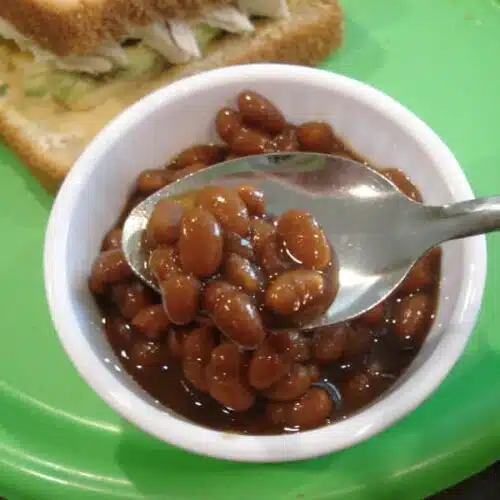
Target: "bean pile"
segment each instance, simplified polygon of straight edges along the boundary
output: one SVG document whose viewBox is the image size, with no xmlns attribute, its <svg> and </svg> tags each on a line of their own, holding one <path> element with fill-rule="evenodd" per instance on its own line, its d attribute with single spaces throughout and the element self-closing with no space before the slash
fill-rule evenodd
<svg viewBox="0 0 500 500">
<path fill-rule="evenodd" d="M 433 323 L 439 288 L 441 252 L 436 248 L 420 259 L 396 292 L 383 303 L 350 322 L 308 331 L 299 331 L 296 326 L 323 312 L 335 298 L 337 269 L 334 252 L 314 218 L 306 212 L 290 210 L 278 216 L 267 213 L 264 195 L 251 184 L 236 187 L 210 186 L 180 199 L 168 199 L 158 202 L 142 241 L 149 250 L 149 263 L 161 290 L 160 295 L 141 283 L 129 269 L 121 249 L 121 227 L 128 213 L 143 199 L 164 186 L 192 172 L 229 158 L 278 151 L 308 151 L 332 153 L 364 161 L 335 135 L 331 125 L 315 121 L 293 126 L 268 99 L 248 90 L 237 95 L 237 109 L 223 108 L 215 118 L 215 125 L 223 144 L 195 145 L 182 152 L 164 168 L 147 170 L 139 175 L 135 189 L 115 227 L 106 236 L 90 275 L 90 287 L 102 312 L 106 334 L 121 363 L 143 389 L 157 401 L 189 419 L 207 427 L 250 434 L 275 434 L 310 429 L 347 417 L 376 399 L 397 379 L 415 357 Z M 419 190 L 397 168 L 378 169 L 409 197 L 422 202 Z M 276 333 L 269 326 L 283 328 Z"/>
</svg>

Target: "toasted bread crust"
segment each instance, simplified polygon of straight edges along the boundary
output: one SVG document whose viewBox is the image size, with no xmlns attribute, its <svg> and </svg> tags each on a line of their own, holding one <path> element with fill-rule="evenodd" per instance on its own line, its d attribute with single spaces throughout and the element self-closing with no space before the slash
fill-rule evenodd
<svg viewBox="0 0 500 500">
<path fill-rule="evenodd" d="M 263 21 L 259 23 L 254 34 L 244 37 L 230 34 L 212 43 L 205 57 L 186 65 L 172 67 L 150 82 L 140 92 L 144 95 L 165 85 L 174 80 L 222 66 L 227 66 L 247 63 L 272 62 L 305 65 L 313 65 L 322 60 L 341 44 L 343 27 L 342 11 L 336 0 L 291 0 L 292 20 L 274 21 Z M 46 151 L 33 139 L 31 124 L 20 113 L 7 102 L 0 106 L 0 133 L 9 145 L 26 162 L 33 173 L 48 190 L 55 191 L 74 162 L 93 137 L 87 137 L 76 155 L 63 151 L 56 155 Z M 77 126 L 81 115 L 75 113 L 70 118 Z M 103 128 L 108 121 L 98 124 Z"/>
<path fill-rule="evenodd" d="M 232 0 L 73 0 L 66 2 L 55 0 L 0 0 L 0 17 L 12 24 L 20 33 L 35 41 L 42 47 L 60 56 L 83 54 L 89 53 L 107 39 L 120 37 L 126 34 L 126 24 L 146 24 L 158 19 L 164 19 L 197 16 L 202 9 L 229 4 Z"/>
</svg>

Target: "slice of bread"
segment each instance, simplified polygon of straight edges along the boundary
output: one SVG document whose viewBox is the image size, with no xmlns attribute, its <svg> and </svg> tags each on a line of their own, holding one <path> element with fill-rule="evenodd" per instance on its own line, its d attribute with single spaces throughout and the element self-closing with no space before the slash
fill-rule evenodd
<svg viewBox="0 0 500 500">
<path fill-rule="evenodd" d="M 51 190 L 56 189 L 75 161 L 95 135 L 113 118 L 131 104 L 150 92 L 178 79 L 197 73 L 219 67 L 246 63 L 271 62 L 312 65 L 324 58 L 341 43 L 343 22 L 342 12 L 337 0 L 289 0 L 291 15 L 289 19 L 257 22 L 255 32 L 244 36 L 226 35 L 210 44 L 204 57 L 188 64 L 170 67 L 160 75 L 140 85 L 132 81 L 127 89 L 120 88 L 120 93 L 111 96 L 95 110 L 81 111 L 69 111 L 51 100 L 33 97 L 25 98 L 21 89 L 11 89 L 0 101 L 0 134 L 11 148 L 18 153 L 45 187 Z M 0 66 L 0 82 L 4 80 Z"/>
<path fill-rule="evenodd" d="M 156 14 L 164 19 L 195 16 L 200 14 L 203 9 L 230 4 L 233 0 L 0 0 L 0 18 L 9 22 L 21 33 L 36 42 L 42 47 L 60 56 L 89 53 L 107 39 L 125 36 L 127 25 L 140 25 L 152 22 Z"/>
</svg>

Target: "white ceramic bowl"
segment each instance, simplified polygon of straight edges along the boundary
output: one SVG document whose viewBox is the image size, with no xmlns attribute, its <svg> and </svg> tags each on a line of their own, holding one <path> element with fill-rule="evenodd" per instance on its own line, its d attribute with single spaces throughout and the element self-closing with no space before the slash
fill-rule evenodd
<svg viewBox="0 0 500 500">
<path fill-rule="evenodd" d="M 329 122 L 361 153 L 380 165 L 396 166 L 404 170 L 421 189 L 428 203 L 448 203 L 473 197 L 469 184 L 451 152 L 433 131 L 404 107 L 375 89 L 346 77 L 315 69 L 281 65 L 249 65 L 211 71 L 170 85 L 145 98 L 122 114 L 97 137 L 72 169 L 55 202 L 46 235 L 45 256 L 45 280 L 50 311 L 61 342 L 79 372 L 92 388 L 123 417 L 160 439 L 191 451 L 224 459 L 261 462 L 298 460 L 321 455 L 348 447 L 378 433 L 411 412 L 435 390 L 461 355 L 474 326 L 481 301 L 486 274 L 486 244 L 483 236 L 445 244 L 443 274 L 438 316 L 434 326 L 418 356 L 394 387 L 370 407 L 345 421 L 315 430 L 291 435 L 263 437 L 230 435 L 198 426 L 155 404 L 120 367 L 102 331 L 98 310 L 87 288 L 87 278 L 105 233 L 114 223 L 137 175 L 142 169 L 158 167 L 188 145 L 215 140 L 213 120 L 217 109 L 232 102 L 238 91 L 250 89 L 263 93 L 280 107 L 290 121 L 323 120 Z"/>
</svg>

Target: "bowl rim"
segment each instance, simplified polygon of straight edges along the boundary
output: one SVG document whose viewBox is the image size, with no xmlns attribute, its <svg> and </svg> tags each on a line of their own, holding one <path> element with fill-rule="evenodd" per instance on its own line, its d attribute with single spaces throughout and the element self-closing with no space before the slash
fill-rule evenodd
<svg viewBox="0 0 500 500">
<path fill-rule="evenodd" d="M 88 180 L 99 164 L 99 159 L 124 135 L 169 101 L 181 99 L 208 86 L 224 85 L 230 82 L 242 82 L 246 79 L 280 81 L 298 80 L 329 88 L 353 98 L 384 115 L 414 136 L 450 181 L 453 198 L 458 201 L 473 198 L 473 193 L 464 173 L 448 147 L 431 128 L 405 107 L 384 93 L 371 86 L 345 76 L 328 71 L 300 66 L 277 64 L 252 64 L 211 70 L 170 84 L 147 96 L 123 112 L 101 131 L 76 162 L 60 189 L 53 206 L 46 231 L 44 250 L 44 275 L 46 294 L 51 316 L 61 344 L 82 378 L 115 411 L 144 431 L 166 442 L 196 453 L 220 459 L 250 462 L 284 462 L 316 457 L 352 446 L 384 430 L 411 412 L 434 392 L 460 357 L 473 330 L 481 304 L 486 278 L 487 256 L 485 235 L 461 240 L 465 260 L 464 277 L 450 323 L 462 326 L 460 334 L 444 335 L 428 359 L 407 381 L 384 398 L 354 416 L 329 426 L 300 433 L 276 436 L 250 436 L 229 434 L 209 429 L 176 417 L 150 405 L 119 382 L 106 368 L 103 361 L 97 357 L 82 333 L 77 316 L 71 304 L 66 266 L 59 266 L 66 258 L 72 216 Z"/>
</svg>

